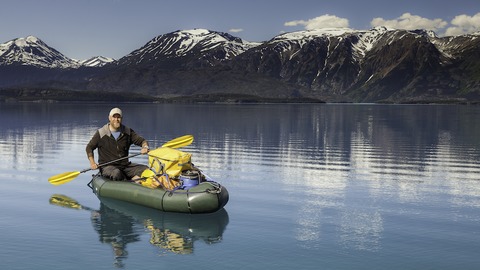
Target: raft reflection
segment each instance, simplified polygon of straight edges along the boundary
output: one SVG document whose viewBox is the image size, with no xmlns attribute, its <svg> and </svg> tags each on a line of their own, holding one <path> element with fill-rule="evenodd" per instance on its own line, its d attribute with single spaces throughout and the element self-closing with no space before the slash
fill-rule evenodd
<svg viewBox="0 0 480 270">
<path fill-rule="evenodd" d="M 206 214 L 190 214 L 162 212 L 157 210 L 112 199 L 100 198 L 100 208 L 97 210 L 83 206 L 74 200 L 64 195 L 55 194 L 50 197 L 50 203 L 56 205 L 69 208 L 87 210 L 91 212 L 91 216 L 92 224 L 99 237 L 100 242 L 110 244 L 113 248 L 115 260 L 114 265 L 120 268 L 124 268 L 124 260 L 128 257 L 128 253 L 126 249 L 127 244 L 139 241 L 141 241 L 141 235 L 146 232 L 150 234 L 149 242 L 160 249 L 160 253 L 191 254 L 194 250 L 194 242 L 200 240 L 209 244 L 213 244 L 221 242 L 223 234 L 229 221 L 229 217 L 226 210 L 222 209 L 214 213 Z"/>
</svg>

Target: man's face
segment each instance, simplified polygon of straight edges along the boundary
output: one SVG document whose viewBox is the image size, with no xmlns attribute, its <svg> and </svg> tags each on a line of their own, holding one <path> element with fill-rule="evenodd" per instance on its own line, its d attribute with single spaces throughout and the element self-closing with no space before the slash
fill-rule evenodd
<svg viewBox="0 0 480 270">
<path fill-rule="evenodd" d="M 120 128 L 122 120 L 122 116 L 121 118 L 120 114 L 114 114 L 113 116 L 109 116 L 110 125 L 115 129 L 116 129 Z"/>
</svg>

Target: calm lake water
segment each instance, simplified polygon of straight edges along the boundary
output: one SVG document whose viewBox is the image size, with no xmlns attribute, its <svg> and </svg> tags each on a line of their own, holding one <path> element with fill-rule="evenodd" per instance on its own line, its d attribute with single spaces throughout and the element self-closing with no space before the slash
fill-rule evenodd
<svg viewBox="0 0 480 270">
<path fill-rule="evenodd" d="M 140 104 L 69 104 L 0 103 L 0 191 L 1 269 L 350 269 L 480 269 L 480 106 L 311 104 L 241 105 L 204 104 L 190 105 Z M 60 186 L 51 186 L 46 179 L 56 174 L 90 168 L 84 149 L 94 131 L 107 122 L 107 113 L 115 105 L 124 110 L 124 122 L 150 141 L 151 146 L 158 147 L 168 140 L 187 134 L 195 135 L 194 143 L 183 150 L 193 153 L 193 162 L 229 190 L 230 200 L 223 211 L 206 215 L 172 214 L 111 200 L 98 199 L 86 185 L 91 179 L 92 171 L 81 174 L 73 181 Z M 52 198 L 64 198 L 71 202 L 67 205 L 59 205 Z M 133 160 L 146 163 L 146 155 Z M 139 148 L 132 148 L 131 153 L 139 153 Z"/>
</svg>

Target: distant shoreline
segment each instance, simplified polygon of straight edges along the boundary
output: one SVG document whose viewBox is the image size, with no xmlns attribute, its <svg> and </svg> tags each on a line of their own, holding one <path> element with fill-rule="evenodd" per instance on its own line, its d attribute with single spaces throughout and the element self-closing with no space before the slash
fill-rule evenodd
<svg viewBox="0 0 480 270">
<path fill-rule="evenodd" d="M 0 89 L 0 102 L 43 102 L 47 103 L 64 102 L 132 102 L 155 103 L 326 103 L 318 99 L 302 98 L 268 98 L 248 95 L 234 94 L 203 94 L 188 96 L 179 96 L 166 98 L 154 97 L 141 94 L 122 92 L 79 91 L 50 89 L 32 89 L 25 88 L 21 89 Z"/>
<path fill-rule="evenodd" d="M 91 91 L 82 91 L 51 89 L 44 89 L 17 88 L 13 89 L 0 89 L 0 103 L 26 102 L 45 103 L 58 103 L 65 102 L 86 103 L 84 102 L 95 103 L 115 102 L 124 103 L 186 103 L 211 103 L 234 104 L 241 104 L 272 103 L 279 104 L 283 103 L 287 104 L 300 103 L 342 103 L 363 104 L 358 102 L 338 101 L 327 101 L 311 98 L 272 98 L 238 94 L 214 93 L 216 94 L 201 94 L 189 96 L 179 96 L 164 98 L 149 96 L 142 94 L 123 92 Z M 425 98 L 411 99 L 395 102 L 386 100 L 373 103 L 374 104 L 447 104 L 470 105 L 479 105 L 480 101 L 460 98 L 432 98 Z"/>
</svg>

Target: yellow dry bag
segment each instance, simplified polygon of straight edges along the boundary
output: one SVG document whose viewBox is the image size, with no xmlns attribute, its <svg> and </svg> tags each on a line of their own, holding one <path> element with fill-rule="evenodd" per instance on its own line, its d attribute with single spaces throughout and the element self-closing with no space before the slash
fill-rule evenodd
<svg viewBox="0 0 480 270">
<path fill-rule="evenodd" d="M 191 158 L 192 154 L 175 149 L 166 147 L 162 147 L 149 152 L 149 165 L 151 170 L 158 174 L 167 174 L 169 178 L 178 179 L 182 171 L 188 170 L 192 168 Z"/>
</svg>

